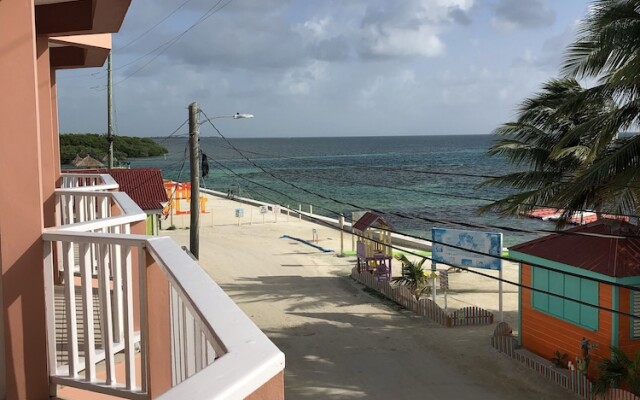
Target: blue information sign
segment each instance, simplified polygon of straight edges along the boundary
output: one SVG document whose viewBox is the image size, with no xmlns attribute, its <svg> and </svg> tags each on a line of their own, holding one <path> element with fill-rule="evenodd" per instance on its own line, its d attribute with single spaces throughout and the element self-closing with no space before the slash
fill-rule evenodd
<svg viewBox="0 0 640 400">
<path fill-rule="evenodd" d="M 501 270 L 502 262 L 501 258 L 502 240 L 502 233 L 461 230 L 442 228 L 432 228 L 432 236 L 433 240 L 432 249 L 432 257 L 434 261 L 449 264 L 453 266 L 468 267 L 497 270 Z"/>
</svg>

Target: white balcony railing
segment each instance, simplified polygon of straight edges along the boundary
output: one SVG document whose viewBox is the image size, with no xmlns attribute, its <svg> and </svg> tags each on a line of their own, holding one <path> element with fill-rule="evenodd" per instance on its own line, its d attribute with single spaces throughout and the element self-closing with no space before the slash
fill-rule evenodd
<svg viewBox="0 0 640 400">
<path fill-rule="evenodd" d="M 123 193 L 106 191 L 117 187 L 109 175 L 64 174 L 63 187 L 56 192 L 61 226 L 46 229 L 43 235 L 45 243 L 45 279 L 47 294 L 47 319 L 50 379 L 53 383 L 133 399 L 151 399 L 149 361 L 155 353 L 169 350 L 152 346 L 150 335 L 164 335 L 157 326 L 150 326 L 149 311 L 164 313 L 169 323 L 171 379 L 159 386 L 172 387 L 162 395 L 162 399 L 228 399 L 243 398 L 254 392 L 284 369 L 284 356 L 236 305 L 171 238 L 131 234 L 132 225 L 145 220 L 145 214 Z M 150 263 L 157 264 L 170 288 L 153 286 L 146 278 Z M 167 304 L 149 304 L 150 294 L 167 289 Z M 62 272 L 63 285 L 55 284 L 58 270 Z"/>
</svg>

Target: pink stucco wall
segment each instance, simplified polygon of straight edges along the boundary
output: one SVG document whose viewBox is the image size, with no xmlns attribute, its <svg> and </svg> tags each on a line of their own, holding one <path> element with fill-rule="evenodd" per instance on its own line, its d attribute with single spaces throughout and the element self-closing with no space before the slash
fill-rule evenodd
<svg viewBox="0 0 640 400">
<path fill-rule="evenodd" d="M 43 274 L 43 246 L 40 237 L 43 224 L 43 208 L 40 153 L 40 112 L 33 0 L 2 0 L 0 6 L 0 85 L 3 89 L 0 98 L 0 179 L 7 190 L 0 191 L 0 265 L 1 275 L 6 391 L 6 399 L 38 399 L 47 398 L 49 390 L 46 356 L 45 310 Z"/>
</svg>

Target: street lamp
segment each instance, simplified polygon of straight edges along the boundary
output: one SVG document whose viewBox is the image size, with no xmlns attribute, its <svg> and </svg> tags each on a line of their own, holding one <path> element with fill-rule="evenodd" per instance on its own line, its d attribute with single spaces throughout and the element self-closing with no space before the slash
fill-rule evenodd
<svg viewBox="0 0 640 400">
<path fill-rule="evenodd" d="M 226 115 L 218 116 L 207 118 L 202 122 L 198 123 L 201 125 L 205 123 L 206 122 L 216 119 L 226 118 L 239 119 L 243 119 L 254 118 L 254 114 L 241 113 L 237 113 L 233 115 Z"/>
<path fill-rule="evenodd" d="M 199 149 L 199 109 L 197 103 L 194 102 L 189 105 L 189 133 L 190 155 L 191 194 L 190 207 L 190 251 L 196 259 L 199 259 L 199 224 L 200 206 L 199 202 L 200 192 Z M 222 118 L 245 119 L 255 117 L 251 114 L 247 114 L 237 113 L 233 115 L 219 116 L 205 119 L 207 121 Z"/>
</svg>

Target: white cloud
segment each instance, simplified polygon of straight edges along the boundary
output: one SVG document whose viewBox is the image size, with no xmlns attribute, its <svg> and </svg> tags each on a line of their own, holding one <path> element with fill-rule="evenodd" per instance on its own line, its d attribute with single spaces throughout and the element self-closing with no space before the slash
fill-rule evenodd
<svg viewBox="0 0 640 400">
<path fill-rule="evenodd" d="M 413 134 L 488 133 L 499 124 L 508 121 L 516 105 L 539 88 L 540 83 L 557 74 L 557 66 L 567 41 L 574 37 L 574 22 L 584 14 L 588 0 L 530 0 L 544 11 L 533 10 L 526 0 L 322 0 L 265 0 L 233 2 L 187 34 L 153 62 L 114 88 L 119 134 L 148 136 L 168 134 L 186 119 L 186 105 L 196 100 L 211 116 L 247 111 L 257 116 L 251 123 L 221 127 L 232 137 Z M 58 84 L 61 130 L 105 132 L 105 92 L 88 91 L 89 87 L 105 84 L 104 73 L 97 79 L 89 74 L 96 71 L 62 71 Z M 122 52 L 116 51 L 116 82 L 139 68 L 147 60 L 120 67 L 174 37 L 213 5 L 209 0 L 193 0 L 163 25 Z M 172 0 L 136 0 L 115 43 L 124 45 L 177 7 Z M 551 19 L 543 18 L 549 9 L 558 20 L 553 29 L 537 31 L 535 35 L 497 35 L 487 18 L 496 17 L 496 22 L 513 24 L 502 28 L 521 29 L 545 26 Z"/>
<path fill-rule="evenodd" d="M 281 92 L 292 95 L 306 95 L 310 94 L 312 87 L 324 78 L 326 67 L 325 62 L 315 61 L 306 66 L 286 72 L 282 78 L 279 85 Z"/>
<path fill-rule="evenodd" d="M 377 107 L 384 107 L 389 98 L 395 98 L 398 94 L 405 93 L 409 93 L 416 90 L 416 86 L 420 84 L 415 75 L 414 71 L 408 69 L 399 71 L 394 74 L 378 75 L 373 80 L 369 79 L 362 87 L 357 97 L 356 102 L 359 107 L 369 109 Z"/>
<path fill-rule="evenodd" d="M 427 57 L 440 55 L 443 51 L 444 45 L 430 27 L 422 26 L 414 30 L 398 28 L 374 27 L 370 27 L 363 32 L 363 39 L 370 54 L 377 56 L 397 57 L 398 56 L 427 56 Z"/>
<path fill-rule="evenodd" d="M 329 38 L 329 33 L 328 28 L 330 24 L 330 18 L 325 17 L 323 18 L 314 18 L 310 20 L 306 21 L 302 24 L 302 30 L 310 34 L 313 39 L 320 40 Z"/>
<path fill-rule="evenodd" d="M 555 20 L 555 11 L 543 0 L 499 0 L 494 7 L 495 16 L 492 20 L 492 25 L 497 29 L 503 31 L 512 31 L 520 29 L 527 29 L 547 27 L 552 25 Z"/>
<path fill-rule="evenodd" d="M 433 57 L 443 54 L 445 46 L 440 37 L 444 29 L 460 20 L 460 15 L 453 15 L 452 11 L 468 12 L 473 4 L 473 0 L 413 0 L 415 1 L 389 2 L 372 5 L 368 7 L 362 22 L 360 34 L 361 38 L 361 47 L 359 53 L 366 56 L 379 57 L 410 57 L 414 56 Z"/>
</svg>

